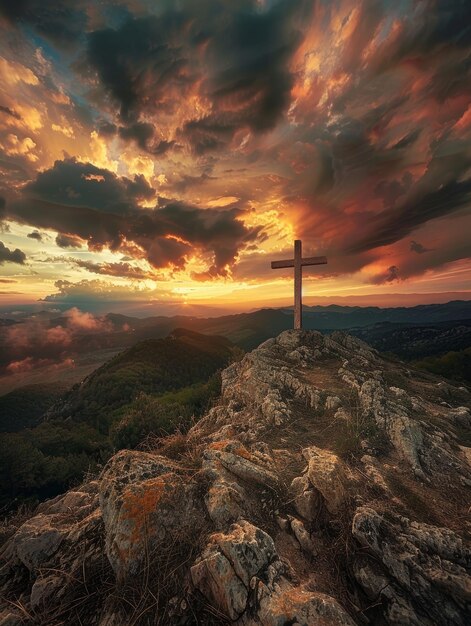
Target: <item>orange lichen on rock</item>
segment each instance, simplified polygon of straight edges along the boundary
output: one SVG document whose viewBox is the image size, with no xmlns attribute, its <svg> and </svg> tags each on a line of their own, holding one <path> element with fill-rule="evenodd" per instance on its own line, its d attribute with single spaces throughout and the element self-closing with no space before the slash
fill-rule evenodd
<svg viewBox="0 0 471 626">
<path fill-rule="evenodd" d="M 232 442 L 229 440 L 224 440 L 220 441 L 212 442 L 208 447 L 213 450 L 223 450 Z"/>
<path fill-rule="evenodd" d="M 312 594 L 301 588 L 297 587 L 289 587 L 282 592 L 282 593 L 272 596 L 270 603 L 270 611 L 276 614 L 284 616 L 288 620 L 292 619 L 300 605 L 302 606 L 311 598 Z"/>
<path fill-rule="evenodd" d="M 239 447 L 233 451 L 236 455 L 246 459 L 253 462 L 254 458 L 252 454 L 243 447 Z"/>
<path fill-rule="evenodd" d="M 130 538 L 131 541 L 137 541 L 147 529 L 147 523 L 149 516 L 156 511 L 158 505 L 165 493 L 171 491 L 173 484 L 173 475 L 169 472 L 156 478 L 150 479 L 138 485 L 133 485 L 128 488 L 123 495 L 123 502 L 122 513 L 123 519 L 132 525 L 132 530 Z"/>
</svg>

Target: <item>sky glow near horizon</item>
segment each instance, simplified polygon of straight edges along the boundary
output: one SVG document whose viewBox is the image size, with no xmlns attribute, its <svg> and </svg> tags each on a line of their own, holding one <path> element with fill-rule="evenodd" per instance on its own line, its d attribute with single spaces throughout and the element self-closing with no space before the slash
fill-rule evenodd
<svg viewBox="0 0 471 626">
<path fill-rule="evenodd" d="M 291 271 L 270 270 L 270 260 L 291 257 L 293 239 L 302 238 L 304 255 L 327 255 L 329 265 L 305 270 L 304 295 L 306 303 L 339 301 L 398 306 L 409 297 L 410 304 L 470 296 L 471 104 L 471 4 L 465 0 L 330 0 L 204 0 L 198 1 L 107 0 L 103 2 L 26 0 L 16 3 L 0 1 L 0 304 L 23 304 L 40 300 L 55 304 L 113 307 L 120 302 L 151 304 L 152 312 L 235 310 L 290 303 L 292 290 Z"/>
</svg>

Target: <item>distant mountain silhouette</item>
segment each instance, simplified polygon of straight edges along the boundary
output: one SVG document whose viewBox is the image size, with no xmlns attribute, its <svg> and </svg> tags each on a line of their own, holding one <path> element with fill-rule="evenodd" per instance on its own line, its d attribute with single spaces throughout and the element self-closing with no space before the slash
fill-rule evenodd
<svg viewBox="0 0 471 626">
<path fill-rule="evenodd" d="M 253 312 L 210 318 L 202 318 L 178 316 L 174 317 L 151 317 L 142 319 L 113 314 L 106 316 L 119 330 L 125 325 L 130 329 L 135 341 L 150 336 L 164 336 L 177 327 L 184 327 L 202 333 L 225 336 L 245 350 L 253 349 L 263 341 L 278 334 L 284 330 L 291 328 L 293 324 L 293 314 L 291 309 L 261 309 Z M 335 305 L 325 306 L 304 307 L 303 316 L 303 326 L 309 330 L 344 330 L 381 323 L 431 324 L 441 322 L 471 319 L 471 301 L 454 301 L 446 304 L 428 305 L 382 309 L 378 307 L 349 307 Z M 124 341 L 129 341 L 131 337 L 127 336 Z"/>
</svg>

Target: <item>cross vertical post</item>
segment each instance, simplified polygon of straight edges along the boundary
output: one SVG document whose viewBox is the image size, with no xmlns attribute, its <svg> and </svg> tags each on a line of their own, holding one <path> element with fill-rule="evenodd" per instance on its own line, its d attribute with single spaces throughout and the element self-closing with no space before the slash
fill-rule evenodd
<svg viewBox="0 0 471 626">
<path fill-rule="evenodd" d="M 295 240 L 294 245 L 294 329 L 302 329 L 302 253 L 302 244 L 301 240 Z"/>
<path fill-rule="evenodd" d="M 301 240 L 294 240 L 294 258 L 292 259 L 271 262 L 271 269 L 294 268 L 294 329 L 298 330 L 302 328 L 302 266 L 320 265 L 328 263 L 326 256 L 302 258 L 302 244 Z"/>
</svg>

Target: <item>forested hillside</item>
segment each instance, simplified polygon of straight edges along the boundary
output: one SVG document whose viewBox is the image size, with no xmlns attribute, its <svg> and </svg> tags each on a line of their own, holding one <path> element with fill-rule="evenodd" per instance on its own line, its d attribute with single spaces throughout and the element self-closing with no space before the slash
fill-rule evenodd
<svg viewBox="0 0 471 626">
<path fill-rule="evenodd" d="M 213 399 L 218 396 L 220 389 L 219 370 L 241 355 L 241 351 L 225 338 L 208 336 L 184 330 L 176 330 L 166 338 L 141 342 L 115 357 L 65 394 L 51 408 L 49 402 L 41 403 L 42 395 L 35 389 L 37 402 L 32 405 L 27 393 L 16 407 L 6 395 L 0 406 L 3 431 L 0 435 L 0 506 L 17 504 L 26 498 L 39 499 L 55 495 L 81 479 L 88 470 L 93 471 L 116 450 L 125 447 L 135 447 L 151 434 L 156 437 L 173 432 L 177 428 L 185 429 L 206 410 Z M 50 399 L 57 398 L 59 387 L 52 393 Z M 22 395 L 19 389 L 15 397 Z"/>
</svg>

